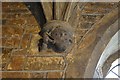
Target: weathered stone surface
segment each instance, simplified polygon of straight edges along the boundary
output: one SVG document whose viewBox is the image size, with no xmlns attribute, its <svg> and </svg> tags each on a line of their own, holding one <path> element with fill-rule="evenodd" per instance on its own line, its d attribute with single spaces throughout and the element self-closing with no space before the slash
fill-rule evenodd
<svg viewBox="0 0 120 80">
<path fill-rule="evenodd" d="M 72 16 L 76 16 L 76 15 L 72 15 L 73 11 L 77 3 L 75 2 L 66 3 L 66 10 L 64 14 L 66 14 L 64 15 L 63 20 L 68 22 L 70 18 L 70 17 L 72 17 Z M 77 13 L 75 12 L 75 14 Z M 72 15 L 72 16 L 71 16 Z"/>
<path fill-rule="evenodd" d="M 18 72 L 3 72 L 2 74 L 2 78 L 29 78 L 30 77 L 30 73 L 26 73 Z"/>
<path fill-rule="evenodd" d="M 15 3 L 11 2 L 7 3 L 8 2 L 3 2 L 2 5 L 3 10 L 5 8 L 11 9 L 9 8 L 13 9 L 18 8 L 16 9 L 22 8 L 20 9 L 26 8 L 27 9 L 25 5 L 23 3 L 19 2 L 13 2 Z"/>
<path fill-rule="evenodd" d="M 16 19 L 25 18 L 26 19 L 33 16 L 32 14 L 27 14 L 23 13 L 25 14 L 18 13 L 10 14 L 5 13 L 3 14 L 2 15 L 2 19 L 11 19 L 18 18 Z"/>
<path fill-rule="evenodd" d="M 31 37 L 30 39 L 30 34 L 24 34 L 22 38 L 20 46 L 22 49 L 30 47 L 29 46 L 30 41 Z"/>
<path fill-rule="evenodd" d="M 94 70 L 100 57 L 102 52 L 105 48 L 105 45 L 107 45 L 110 39 L 110 38 L 103 41 L 103 43 L 100 39 L 103 37 L 105 40 L 104 36 L 105 37 L 109 35 L 111 35 L 112 38 L 112 36 L 116 31 L 113 33 L 111 33 L 107 35 L 105 32 L 108 32 L 106 31 L 110 28 L 108 27 L 111 27 L 110 25 L 112 25 L 118 18 L 118 9 L 117 8 L 105 16 L 103 17 L 105 18 L 103 18 L 97 23 L 96 24 L 95 26 L 94 24 L 95 28 L 92 32 L 92 33 L 97 32 L 97 34 L 96 39 L 92 45 L 94 45 L 95 49 L 94 49 L 90 58 L 89 61 L 90 64 L 88 64 L 86 69 L 85 77 L 90 77 L 94 74 Z M 118 26 L 115 27 L 116 29 L 115 30 L 119 29 L 118 28 Z M 102 35 L 105 34 L 106 34 L 106 36 Z M 90 74 L 86 74 L 87 73 L 92 73 Z M 113 25 L 112 28 L 114 27 L 114 26 Z"/>
<path fill-rule="evenodd" d="M 26 30 L 26 34 L 35 33 L 37 33 L 37 35 L 40 31 L 40 27 L 37 25 L 24 25 Z"/>
<path fill-rule="evenodd" d="M 11 51 L 14 49 L 10 48 L 3 48 L 1 49 L 2 51 L 1 55 L 0 53 L 1 59 L 0 58 L 1 62 L 0 66 L 1 65 L 2 70 L 5 70 L 6 67 L 9 62 L 8 62 L 10 59 Z"/>
<path fill-rule="evenodd" d="M 51 21 L 45 24 L 45 25 L 43 29 L 43 42 L 41 47 L 40 50 L 43 51 L 50 49 L 51 49 L 55 52 L 60 53 L 66 53 L 70 52 L 71 49 L 74 43 L 74 37 L 75 33 L 74 35 L 74 30 L 69 23 L 62 21 L 58 20 L 55 20 Z"/>
<path fill-rule="evenodd" d="M 76 29 L 75 35 L 76 43 L 78 43 L 82 38 L 87 31 L 86 29 Z"/>
<path fill-rule="evenodd" d="M 3 14 L 9 13 L 14 14 L 20 13 L 18 14 L 22 13 L 23 15 L 23 13 L 27 14 L 31 14 L 30 13 L 27 9 L 3 9 Z"/>
<path fill-rule="evenodd" d="M 40 38 L 41 38 L 40 35 L 36 34 L 32 34 L 31 37 L 31 42 L 27 51 L 30 55 L 34 55 L 39 54 L 39 50 L 38 45 Z"/>
<path fill-rule="evenodd" d="M 3 47 L 9 47 L 10 49 L 10 47 L 14 48 L 18 48 L 20 44 L 20 38 L 18 37 L 7 37 L 9 38 L 4 38 L 5 40 L 5 46 Z"/>
<path fill-rule="evenodd" d="M 86 37 L 88 38 L 85 38 L 81 44 L 77 44 L 80 45 L 79 48 L 79 49 L 83 49 L 87 47 L 93 43 L 95 41 L 96 37 L 96 33 L 91 34 L 91 33 Z"/>
<path fill-rule="evenodd" d="M 61 57 L 28 57 L 27 61 L 27 65 L 26 65 L 25 69 L 30 70 L 63 70 L 64 68 L 63 64 L 64 66 L 64 59 Z"/>
<path fill-rule="evenodd" d="M 5 46 L 6 39 L 4 38 L 0 38 L 0 47 Z"/>
<path fill-rule="evenodd" d="M 25 49 L 14 49 L 12 52 L 12 56 L 25 56 L 27 54 L 27 50 Z"/>
<path fill-rule="evenodd" d="M 44 78 L 45 74 L 46 73 L 30 73 L 30 77 L 28 78 Z"/>
<path fill-rule="evenodd" d="M 10 24 L 12 27 L 13 25 L 20 26 L 20 27 L 24 27 L 25 26 L 25 24 L 28 24 L 28 26 L 34 26 L 34 25 L 37 26 L 38 24 L 33 16 L 27 18 L 12 18 L 12 19 L 4 19 L 2 24 L 5 25 L 7 24 L 8 27 Z M 23 24 L 24 24 L 24 25 Z M 21 25 L 21 26 L 20 25 Z M 27 26 L 27 25 L 26 25 Z"/>
<path fill-rule="evenodd" d="M 73 78 L 77 77 L 81 77 L 85 75 L 91 75 L 91 77 L 87 77 L 90 78 L 92 77 L 92 74 L 88 74 L 88 73 L 92 73 L 92 71 L 95 71 L 90 69 L 95 69 L 95 65 L 94 62 L 98 62 L 95 60 L 99 59 L 97 58 L 98 56 L 97 52 L 98 53 L 100 49 L 101 52 L 103 48 L 102 46 L 104 45 L 101 45 L 101 48 L 99 43 L 99 50 L 94 53 L 96 54 L 92 55 L 92 58 L 95 59 L 91 61 L 91 58 L 90 61 L 91 62 L 87 63 L 89 59 L 91 56 L 90 56 L 95 47 L 95 46 L 100 39 L 104 33 L 105 30 L 106 32 L 106 27 L 107 29 L 110 25 L 111 24 L 116 20 L 118 15 L 117 16 L 118 12 L 117 14 L 117 10 L 116 8 L 113 12 L 109 12 L 111 13 L 107 15 L 99 21 L 97 25 L 93 25 L 95 26 L 90 30 L 92 31 L 89 31 L 89 35 L 88 33 L 85 38 L 83 37 L 84 40 L 81 41 L 84 42 L 80 44 L 88 43 L 83 47 L 88 47 L 86 48 L 76 49 L 78 50 L 78 54 L 77 51 L 75 56 L 76 58 L 74 62 L 74 63 L 69 65 L 69 69 L 67 70 L 70 70 L 66 73 L 70 73 L 72 74 L 68 74 L 68 77 L 75 77 Z M 90 68 L 86 70 L 88 70 L 87 73 L 84 73 L 86 69 L 86 66 L 89 65 L 91 66 L 91 68 L 89 67 Z M 83 45 L 80 45 L 77 47 L 81 47 Z M 75 72 L 76 74 L 75 76 L 74 74 Z M 93 63 L 94 65 L 90 64 Z M 86 42 L 90 41 L 89 42 L 89 43 Z M 93 55 L 97 54 L 96 55 L 96 56 Z M 77 71 L 80 70 L 80 72 Z M 95 37 L 96 35 L 96 39 Z M 92 42 L 91 40 L 92 38 Z M 73 72 L 73 74 L 71 73 Z M 100 56 L 100 53 L 99 54 Z"/>
<path fill-rule="evenodd" d="M 7 24 L 8 25 L 16 25 L 25 24 L 25 19 L 20 19 L 14 18 L 16 19 L 9 19 L 5 20 L 5 24 L 4 22 L 3 25 Z"/>
<path fill-rule="evenodd" d="M 0 39 L 2 36 L 2 25 L 0 25 L 0 32 L 1 30 L 0 35 Z"/>
<path fill-rule="evenodd" d="M 23 34 L 23 28 L 18 26 L 13 25 L 15 26 L 7 25 L 3 25 L 2 28 L 2 37 L 14 37 L 12 36 L 17 37 L 21 37 Z"/>
<path fill-rule="evenodd" d="M 79 21 L 81 14 L 81 10 L 80 12 L 79 4 L 78 6 L 76 2 L 71 3 L 73 4 L 72 7 L 69 19 L 68 20 L 69 24 L 70 23 L 73 28 L 76 28 L 79 22 Z"/>
<path fill-rule="evenodd" d="M 39 26 L 37 21 L 36 20 L 34 16 L 33 16 L 26 18 L 26 24 L 32 25 L 36 25 L 36 27 L 40 28 L 40 26 Z"/>
<path fill-rule="evenodd" d="M 24 66 L 25 58 L 24 56 L 11 56 L 11 60 L 7 67 L 7 70 L 22 70 Z"/>
<path fill-rule="evenodd" d="M 62 78 L 62 72 L 56 72 L 50 73 L 50 71 L 47 75 L 47 78 Z"/>
<path fill-rule="evenodd" d="M 64 19 L 65 9 L 66 11 L 67 1 L 66 4 L 62 2 L 58 2 L 54 3 L 55 8 L 54 6 L 53 9 L 54 7 L 54 14 L 53 17 L 54 15 L 54 20 L 63 20 Z"/>
<path fill-rule="evenodd" d="M 111 2 L 106 3 L 102 2 L 102 3 L 95 2 L 97 3 L 91 3 L 85 6 L 84 10 L 82 12 L 83 14 L 87 13 L 90 13 L 95 14 L 93 13 L 98 14 L 103 14 L 107 12 L 108 12 L 116 7 L 118 3 L 111 3 L 113 2 L 109 3 Z"/>
<path fill-rule="evenodd" d="M 52 69 L 50 70 L 57 69 L 63 69 L 64 62 L 64 58 L 48 57 L 38 57 L 41 55 L 47 55 L 56 54 L 56 53 L 49 50 L 46 52 L 39 52 L 38 47 L 38 43 L 41 36 L 37 34 L 39 33 L 42 26 L 39 26 L 36 20 L 31 13 L 23 3 L 19 3 L 15 2 L 17 3 L 3 3 L 2 6 L 3 11 L 2 16 L 3 25 L 2 26 L 3 32 L 2 37 L 4 38 L 0 38 L 0 41 L 2 41 L 2 45 L 1 43 L 0 46 L 1 48 L 6 47 L 8 48 L 3 49 L 2 55 L 0 55 L 2 58 L 2 70 L 5 70 L 6 67 L 9 70 L 22 70 L 25 66 L 25 69 L 30 70 L 41 70 Z M 111 24 L 117 16 L 113 17 L 112 20 L 108 17 L 107 20 L 100 19 L 108 13 L 111 12 L 117 5 L 117 3 L 84 3 L 86 4 L 77 3 L 71 2 L 73 3 L 57 3 L 55 10 L 55 11 L 51 11 L 49 10 L 53 10 L 53 4 L 51 3 L 42 3 L 45 15 L 48 21 L 54 18 L 57 19 L 61 19 L 66 21 L 69 22 L 76 31 L 75 39 L 75 44 L 73 48 L 70 53 L 66 56 L 68 63 L 69 64 L 66 72 L 67 76 L 65 77 L 79 78 L 77 77 L 83 78 L 84 75 L 86 70 L 86 65 L 87 67 L 90 63 L 92 65 L 96 61 L 97 63 L 97 59 L 98 55 L 93 57 L 97 57 L 96 58 L 93 62 L 88 63 L 89 58 L 91 57 L 91 53 L 92 53 L 96 45 L 100 39 L 103 35 L 102 35 L 109 25 L 108 26 L 106 22 L 108 19 Z M 31 73 L 7 72 L 3 72 L 2 77 L 11 78 L 39 78 L 47 76 L 43 73 Z M 50 78 L 60 78 L 62 74 L 63 73 L 56 73 L 58 72 L 53 73 L 48 72 L 47 77 Z M 87 73 L 87 75 L 93 75 L 89 73 L 91 73 L 93 68 L 88 69 L 90 72 Z M 99 22 L 96 26 L 92 26 L 100 20 L 101 20 L 102 25 Z M 98 49 L 100 50 L 96 53 L 98 53 L 103 50 L 105 46 Z M 12 50 L 13 50 L 11 58 L 10 59 L 10 55 Z M 27 60 L 26 67 L 24 63 L 24 62 Z M 26 58 L 25 55 L 28 56 L 32 56 L 30 57 Z M 113 29 L 111 33 L 113 33 L 115 29 Z M 6 66 L 5 68 L 6 64 L 10 64 L 7 67 Z M 110 36 L 106 36 L 106 41 L 108 37 Z M 115 13 L 113 11 L 113 16 Z M 99 29 L 99 26 L 103 26 L 101 27 Z M 50 4 L 51 5 L 46 5 L 46 4 Z M 55 15 L 53 15 L 53 12 L 54 12 Z M 30 37 L 30 33 L 31 35 L 31 40 Z M 19 47 L 21 48 L 23 49 L 19 49 Z M 46 9 L 49 8 L 51 9 Z M 57 9 L 62 9 L 60 10 Z M 59 12 L 59 11 L 60 11 L 60 15 Z M 112 16 L 112 15 L 108 15 L 111 16 Z M 89 31 L 92 30 L 94 31 Z M 91 66 L 94 67 L 96 66 Z"/>
</svg>

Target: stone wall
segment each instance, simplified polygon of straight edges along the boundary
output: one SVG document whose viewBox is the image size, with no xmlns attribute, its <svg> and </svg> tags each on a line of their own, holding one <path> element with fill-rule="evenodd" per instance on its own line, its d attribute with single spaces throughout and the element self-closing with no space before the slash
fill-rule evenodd
<svg viewBox="0 0 120 80">
<path fill-rule="evenodd" d="M 39 52 L 38 47 L 39 39 L 43 38 L 39 35 L 40 30 L 41 32 L 41 27 L 37 22 L 35 18 L 30 11 L 25 5 L 26 4 L 18 2 L 12 3 L 13 2 L 6 3 L 8 2 L 3 2 L 2 5 L 2 28 L 0 27 L 2 30 L 2 37 L 0 37 L 0 39 L 2 42 L 2 44 L 0 44 L 0 48 L 2 49 L 2 54 L 0 54 L 2 61 L 1 68 L 3 72 L 2 73 L 2 77 L 5 78 L 46 78 L 44 77 L 53 78 L 69 77 L 76 78 L 83 78 L 84 76 L 85 70 L 87 73 L 86 67 L 89 67 L 90 62 L 88 62 L 91 57 L 91 55 L 96 45 L 99 41 L 108 27 L 113 23 L 111 17 L 108 17 L 104 19 L 105 16 L 112 11 L 117 7 L 117 3 L 78 3 L 56 3 L 63 7 L 59 8 L 57 4 L 56 7 L 54 11 L 56 11 L 56 9 L 60 9 L 62 11 L 60 15 L 56 14 L 59 12 L 53 12 L 55 13 L 57 18 L 55 19 L 64 20 L 70 23 L 75 30 L 75 44 L 73 48 L 70 53 L 66 56 L 60 55 L 57 53 L 49 51 L 45 52 Z M 42 3 L 42 5 L 47 21 L 53 20 L 53 14 L 50 10 L 52 9 L 52 4 L 50 3 Z M 112 16 L 113 20 L 117 20 L 117 16 Z M 94 56 L 97 58 L 94 60 L 98 60 L 98 56 Z M 115 12 L 111 14 L 115 15 L 117 13 Z M 96 67 L 95 66 L 94 61 L 92 66 Z M 93 70 L 96 68 L 90 68 L 87 68 Z M 51 8 L 48 11 L 47 8 Z M 65 77 L 65 71 L 67 75 Z M 45 7 L 46 4 L 50 4 L 46 6 Z M 93 74 L 90 74 L 90 78 L 91 76 Z M 100 48 L 105 49 L 101 47 L 100 45 Z"/>
</svg>

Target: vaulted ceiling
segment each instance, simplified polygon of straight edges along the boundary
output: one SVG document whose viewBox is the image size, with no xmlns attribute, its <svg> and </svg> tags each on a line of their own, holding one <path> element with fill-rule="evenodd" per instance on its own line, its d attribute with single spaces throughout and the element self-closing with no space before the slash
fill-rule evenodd
<svg viewBox="0 0 120 80">
<path fill-rule="evenodd" d="M 33 3 L 29 2 L 22 3 L 24 2 L 3 2 L 2 5 L 2 17 L 0 17 L 2 21 L 2 27 L 0 27 L 2 30 L 2 35 L 0 38 L 1 42 L 2 40 L 2 45 L 0 45 L 0 47 L 2 50 L 2 54 L 0 54 L 2 58 L 2 63 L 3 77 L 24 77 L 28 78 L 33 77 L 43 77 L 47 76 L 48 78 L 50 77 L 78 77 L 82 78 L 84 77 L 84 73 L 86 70 L 87 64 L 89 67 L 89 60 L 95 47 L 109 27 L 111 25 L 118 19 L 118 3 L 116 2 L 53 2 L 43 2 L 37 3 L 38 2 Z M 39 39 L 43 38 L 39 34 L 43 27 L 43 25 L 52 20 L 59 20 L 68 22 L 73 28 L 75 31 L 75 43 L 73 48 L 70 53 L 66 56 L 62 56 L 62 54 L 59 55 L 53 51 L 54 52 L 50 52 L 48 51 L 43 53 L 38 51 L 38 47 Z M 108 39 L 109 40 L 105 39 L 106 43 L 105 44 L 104 42 L 105 46 L 100 46 L 101 52 L 98 50 L 98 52 L 100 55 L 108 42 L 110 40 L 108 35 L 107 34 Z M 110 34 L 112 36 L 118 30 L 115 26 L 115 28 L 111 28 L 113 29 Z M 30 71 L 32 71 L 35 73 L 30 73 Z M 23 71 L 21 75 L 21 70 Z M 67 75 L 65 76 L 65 71 Z M 97 60 L 99 59 L 94 59 Z"/>
</svg>

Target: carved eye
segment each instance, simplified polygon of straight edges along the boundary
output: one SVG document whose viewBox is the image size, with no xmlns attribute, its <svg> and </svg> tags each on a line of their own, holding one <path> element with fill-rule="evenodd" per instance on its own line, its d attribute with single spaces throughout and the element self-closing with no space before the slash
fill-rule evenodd
<svg viewBox="0 0 120 80">
<path fill-rule="evenodd" d="M 55 35 L 57 36 L 57 32 Z"/>
<path fill-rule="evenodd" d="M 66 33 L 63 35 L 68 35 Z"/>
<path fill-rule="evenodd" d="M 64 36 L 63 35 L 63 33 L 60 33 L 60 37 Z"/>
<path fill-rule="evenodd" d="M 69 39 L 69 42 L 72 43 L 72 41 L 73 40 Z"/>
</svg>

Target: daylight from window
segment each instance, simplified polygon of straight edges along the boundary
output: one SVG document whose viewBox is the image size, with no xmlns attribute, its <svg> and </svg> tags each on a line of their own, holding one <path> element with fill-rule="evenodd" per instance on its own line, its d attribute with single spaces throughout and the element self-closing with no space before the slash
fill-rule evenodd
<svg viewBox="0 0 120 80">
<path fill-rule="evenodd" d="M 109 71 L 108 72 L 107 76 L 104 78 L 119 78 L 120 80 L 120 58 L 116 60 L 112 63 L 112 64 Z"/>
</svg>

